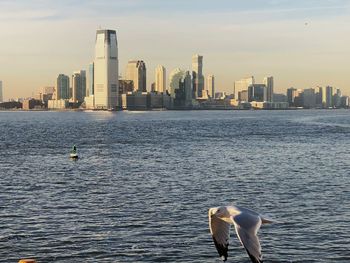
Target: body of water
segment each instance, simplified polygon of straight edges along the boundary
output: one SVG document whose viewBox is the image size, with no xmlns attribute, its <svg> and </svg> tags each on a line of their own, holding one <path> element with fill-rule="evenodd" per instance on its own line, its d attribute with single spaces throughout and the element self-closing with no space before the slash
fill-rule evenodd
<svg viewBox="0 0 350 263">
<path fill-rule="evenodd" d="M 208 230 L 208 208 L 233 203 L 268 215 L 282 223 L 263 226 L 259 232 L 265 262 L 350 262 L 350 110 L 309 110 L 304 111 L 183 111 L 135 112 L 0 112 L 0 257 L 3 262 L 18 262 L 19 258 L 34 257 L 40 262 L 221 262 Z M 250 262 L 232 229 L 228 262 Z M 69 151 L 75 143 L 81 158 L 77 161 L 69 160 Z"/>
</svg>

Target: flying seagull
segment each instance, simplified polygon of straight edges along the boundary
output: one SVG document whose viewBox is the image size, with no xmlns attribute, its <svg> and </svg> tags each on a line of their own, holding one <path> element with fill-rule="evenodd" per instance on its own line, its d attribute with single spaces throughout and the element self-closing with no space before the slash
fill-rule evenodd
<svg viewBox="0 0 350 263">
<path fill-rule="evenodd" d="M 246 250 L 250 258 L 253 263 L 263 263 L 262 259 L 261 248 L 257 233 L 261 225 L 264 224 L 273 223 L 273 221 L 260 215 L 260 214 L 248 209 L 236 206 L 221 206 L 223 207 L 209 208 L 209 227 L 214 243 L 219 254 L 223 261 L 226 261 L 228 256 L 228 249 L 230 233 L 230 225 L 234 225 L 238 238 Z"/>
</svg>

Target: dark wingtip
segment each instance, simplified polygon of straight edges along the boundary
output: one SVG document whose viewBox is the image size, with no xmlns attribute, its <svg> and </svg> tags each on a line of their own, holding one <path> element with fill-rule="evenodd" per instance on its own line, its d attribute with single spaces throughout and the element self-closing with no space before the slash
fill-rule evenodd
<svg viewBox="0 0 350 263">
<path fill-rule="evenodd" d="M 263 263 L 263 260 L 262 259 L 258 259 L 256 258 L 252 255 L 250 253 L 247 249 L 245 249 L 248 255 L 253 263 Z"/>
<path fill-rule="evenodd" d="M 228 243 L 227 246 L 222 245 L 217 242 L 213 236 L 212 236 L 214 243 L 219 255 L 219 256 L 224 259 L 222 259 L 224 262 L 227 261 L 228 255 Z"/>
</svg>

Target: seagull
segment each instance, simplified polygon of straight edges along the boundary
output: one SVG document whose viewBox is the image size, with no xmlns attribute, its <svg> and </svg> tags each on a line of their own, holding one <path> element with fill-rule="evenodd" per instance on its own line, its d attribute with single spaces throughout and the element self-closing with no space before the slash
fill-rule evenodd
<svg viewBox="0 0 350 263">
<path fill-rule="evenodd" d="M 209 209 L 209 224 L 210 232 L 219 255 L 223 261 L 226 261 L 228 256 L 228 249 L 230 233 L 230 226 L 234 225 L 238 238 L 246 250 L 250 258 L 253 263 L 263 263 L 262 259 L 261 248 L 257 233 L 261 225 L 264 224 L 273 223 L 274 221 L 263 216 L 256 212 L 242 207 L 234 206 L 222 206 Z"/>
</svg>

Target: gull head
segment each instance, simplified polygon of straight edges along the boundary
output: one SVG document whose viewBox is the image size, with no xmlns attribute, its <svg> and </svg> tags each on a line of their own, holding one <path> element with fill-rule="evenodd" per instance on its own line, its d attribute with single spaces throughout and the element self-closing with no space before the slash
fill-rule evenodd
<svg viewBox="0 0 350 263">
<path fill-rule="evenodd" d="M 230 213 L 228 209 L 226 208 L 228 207 L 223 206 L 222 207 L 218 207 L 215 213 L 215 217 L 216 216 L 219 218 L 226 218 L 230 217 Z"/>
</svg>

